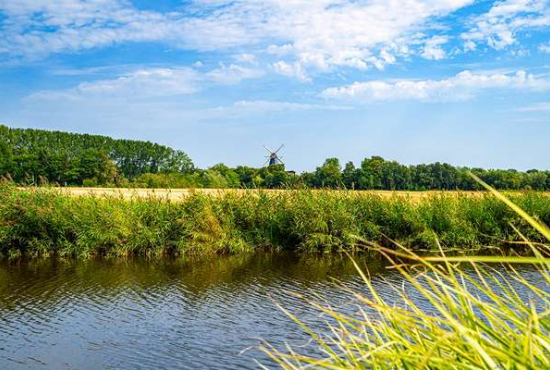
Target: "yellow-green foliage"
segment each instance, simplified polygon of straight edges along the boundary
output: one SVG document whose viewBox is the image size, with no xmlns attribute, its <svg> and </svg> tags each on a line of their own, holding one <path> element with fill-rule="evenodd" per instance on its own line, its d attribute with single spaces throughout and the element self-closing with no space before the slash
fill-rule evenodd
<svg viewBox="0 0 550 370">
<path fill-rule="evenodd" d="M 411 247 L 421 249 L 437 249 L 432 233 L 437 234 L 444 249 L 470 250 L 484 246 L 497 246 L 507 249 L 518 246 L 509 243 L 520 240 L 509 222 L 517 226 L 527 237 L 536 242 L 543 242 L 543 237 L 502 202 L 489 196 L 449 196 L 437 193 L 427 198 L 409 199 L 397 196 L 359 195 L 353 191 L 341 192 L 299 190 L 275 192 L 229 192 L 214 196 L 195 194 L 176 202 L 155 197 L 126 199 L 119 196 L 74 197 L 49 188 L 20 190 L 6 183 L 0 185 L 0 253 L 6 256 L 32 256 L 57 254 L 73 256 L 110 255 L 151 255 L 192 253 L 230 253 L 253 250 L 257 248 L 282 248 L 306 251 L 330 251 L 353 250 L 364 247 L 357 243 L 357 237 L 391 247 L 388 237 Z M 516 202 L 545 222 L 550 221 L 550 196 L 535 192 L 513 196 Z"/>
<path fill-rule="evenodd" d="M 367 287 L 367 294 L 355 293 L 360 312 L 349 315 L 317 301 L 309 302 L 330 319 L 324 331 L 320 333 L 314 331 L 290 313 L 285 311 L 291 317 L 315 340 L 321 355 L 311 356 L 306 348 L 280 350 L 267 345 L 263 350 L 284 369 L 322 368 L 327 369 L 550 369 L 550 271 L 549 246 L 531 244 L 518 230 L 518 235 L 532 251 L 531 257 L 502 257 L 489 256 L 467 257 L 447 257 L 441 248 L 439 257 L 421 257 L 403 248 L 397 251 L 377 246 L 378 251 L 386 256 L 393 267 L 399 271 L 404 284 L 392 285 L 394 297 L 381 296 L 371 282 L 370 276 L 358 269 Z M 496 194 L 499 199 L 550 241 L 549 229 L 502 195 Z M 531 276 L 528 282 L 516 268 L 517 264 L 535 264 L 538 272 L 539 284 L 529 283 L 538 279 Z M 504 271 L 495 269 L 489 262 L 506 265 Z M 426 302 L 432 309 L 426 311 Z M 414 294 L 413 300 L 408 294 Z M 421 308 L 416 302 L 422 302 Z"/>
</svg>

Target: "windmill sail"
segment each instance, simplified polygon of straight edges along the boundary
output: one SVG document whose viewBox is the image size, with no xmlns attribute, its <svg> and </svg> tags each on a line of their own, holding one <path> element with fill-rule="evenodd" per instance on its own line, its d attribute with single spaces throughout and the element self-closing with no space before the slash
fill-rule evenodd
<svg viewBox="0 0 550 370">
<path fill-rule="evenodd" d="M 278 156 L 278 152 L 284 147 L 284 143 L 275 151 L 270 150 L 268 147 L 264 146 L 264 149 L 268 152 L 268 156 L 266 156 L 267 159 L 263 166 L 267 165 L 269 166 L 281 164 L 284 165 L 284 163 L 281 159 L 283 158 Z"/>
</svg>

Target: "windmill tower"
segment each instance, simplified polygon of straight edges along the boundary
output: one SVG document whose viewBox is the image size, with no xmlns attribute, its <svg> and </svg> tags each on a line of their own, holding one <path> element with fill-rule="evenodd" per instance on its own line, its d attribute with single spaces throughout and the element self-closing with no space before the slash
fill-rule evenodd
<svg viewBox="0 0 550 370">
<path fill-rule="evenodd" d="M 267 160 L 264 164 L 264 166 L 268 165 L 269 166 L 281 164 L 284 165 L 284 161 L 283 163 L 282 159 L 283 158 L 278 156 L 278 152 L 284 147 L 283 143 L 276 151 L 272 151 L 264 145 L 264 149 L 268 152 L 268 156 L 266 156 Z"/>
</svg>

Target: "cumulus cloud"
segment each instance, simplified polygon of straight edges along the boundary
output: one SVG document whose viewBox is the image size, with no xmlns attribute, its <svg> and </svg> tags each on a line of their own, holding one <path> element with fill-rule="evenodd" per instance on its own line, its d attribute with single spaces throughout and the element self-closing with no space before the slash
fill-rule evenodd
<svg viewBox="0 0 550 370">
<path fill-rule="evenodd" d="M 279 74 L 296 78 L 303 82 L 310 82 L 311 80 L 304 68 L 302 64 L 298 62 L 290 63 L 283 61 L 278 61 L 272 65 L 274 71 Z"/>
<path fill-rule="evenodd" d="M 471 0 L 418 0 L 398 1 L 376 0 L 190 0 L 184 7 L 165 12 L 138 9 L 130 0 L 65 0 L 61 1 L 41 0 L 0 0 L 0 13 L 4 16 L 0 23 L 0 60 L 21 60 L 41 58 L 53 53 L 73 52 L 131 42 L 156 42 L 179 48 L 203 51 L 230 51 L 237 63 L 253 66 L 261 60 L 272 67 L 275 72 L 306 82 L 311 81 L 315 73 L 327 73 L 345 67 L 364 71 L 372 67 L 380 70 L 402 58 L 417 55 L 430 60 L 440 60 L 448 56 L 444 46 L 453 39 L 448 35 L 429 36 L 432 28 L 445 29 L 437 25 L 444 17 L 474 2 Z M 516 42 L 518 32 L 550 26 L 549 0 L 506 0 L 495 2 L 487 13 L 470 18 L 466 25 L 468 31 L 461 34 L 464 51 L 474 51 L 481 44 L 497 49 L 502 49 Z"/>
<path fill-rule="evenodd" d="M 264 75 L 263 71 L 259 69 L 243 67 L 238 65 L 232 64 L 226 66 L 225 64 L 221 64 L 220 68 L 211 71 L 207 73 L 207 77 L 211 80 L 219 83 L 228 84 L 234 84 L 246 79 L 251 79 L 258 78 Z"/>
<path fill-rule="evenodd" d="M 234 56 L 234 58 L 237 62 L 250 64 L 253 65 L 257 65 L 257 59 L 255 55 L 248 53 L 242 53 Z"/>
<path fill-rule="evenodd" d="M 334 99 L 353 100 L 362 102 L 379 101 L 404 100 L 437 101 L 450 101 L 465 100 L 473 97 L 481 91 L 491 89 L 522 89 L 545 90 L 550 89 L 550 81 L 536 77 L 523 71 L 518 71 L 514 73 L 476 73 L 469 71 L 463 71 L 449 78 L 438 80 L 411 80 L 407 79 L 387 81 L 379 80 L 364 82 L 356 82 L 348 86 L 330 88 L 323 91 L 321 96 L 328 99 Z"/>
<path fill-rule="evenodd" d="M 521 31 L 546 27 L 550 27 L 550 6 L 548 0 L 508 0 L 496 2 L 488 12 L 472 19 L 471 26 L 469 30 L 461 35 L 464 42 L 464 48 L 466 51 L 475 50 L 478 44 L 486 44 L 495 49 L 499 50 L 516 43 L 516 34 Z"/>
<path fill-rule="evenodd" d="M 123 74 L 114 78 L 104 79 L 81 83 L 74 88 L 63 90 L 50 90 L 40 91 L 31 95 L 29 99 L 51 100 L 56 99 L 84 99 L 93 98 L 106 99 L 116 97 L 127 99 L 161 97 L 193 94 L 203 89 L 210 84 L 234 84 L 246 79 L 260 77 L 264 72 L 232 64 L 228 66 L 223 65 L 219 68 L 205 73 L 200 73 L 195 69 L 186 67 L 172 68 L 146 68 L 133 71 Z"/>
<path fill-rule="evenodd" d="M 426 41 L 421 55 L 426 59 L 439 60 L 443 59 L 446 55 L 445 51 L 440 46 L 448 42 L 448 37 L 442 36 L 434 36 Z"/>
<path fill-rule="evenodd" d="M 0 11 L 8 18 L 2 23 L 0 49 L 13 56 L 24 56 L 33 58 L 59 52 L 70 52 L 111 45 L 117 43 L 133 41 L 154 41 L 167 36 L 172 28 L 167 16 L 151 11 L 140 11 L 130 6 L 129 2 L 124 0 L 92 0 L 88 1 L 76 0 L 53 1 L 45 0 L 22 0 L 18 1 L 0 0 Z"/>
<path fill-rule="evenodd" d="M 40 91 L 31 95 L 28 99 L 52 100 L 63 99 L 105 98 L 122 97 L 127 99 L 138 98 L 146 98 L 186 94 L 191 94 L 198 91 L 198 85 L 199 75 L 194 70 L 187 68 L 167 69 L 169 68 L 155 68 L 153 69 L 143 69 L 128 73 L 113 79 L 104 79 L 91 82 L 84 82 L 71 89 L 61 90 L 50 90 Z"/>
<path fill-rule="evenodd" d="M 539 45 L 539 51 L 550 54 L 550 42 L 547 42 L 549 43 Z"/>
<path fill-rule="evenodd" d="M 199 50 L 214 50 L 255 45 L 281 59 L 274 68 L 280 72 L 306 81 L 306 70 L 325 71 L 342 66 L 364 70 L 372 66 L 381 69 L 417 42 L 413 35 L 429 26 L 431 20 L 448 14 L 472 2 L 474 0 L 413 0 L 402 2 L 379 0 L 362 1 L 344 0 L 195 0 L 189 3 L 192 11 L 159 12 L 139 10 L 126 0 L 66 0 L 59 2 L 44 0 L 0 0 L 0 11 L 8 18 L 2 23 L 0 49 L 10 56 L 40 57 L 51 53 L 76 51 L 126 42 L 157 41 L 184 48 Z M 431 49 L 427 45 L 425 53 L 434 59 L 443 55 L 434 44 Z"/>
</svg>

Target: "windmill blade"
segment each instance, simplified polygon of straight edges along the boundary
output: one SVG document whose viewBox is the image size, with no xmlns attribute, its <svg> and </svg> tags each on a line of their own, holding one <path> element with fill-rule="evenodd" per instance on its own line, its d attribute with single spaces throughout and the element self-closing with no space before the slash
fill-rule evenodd
<svg viewBox="0 0 550 370">
<path fill-rule="evenodd" d="M 283 144 L 273 153 L 277 154 L 284 146 L 284 144 Z"/>
<path fill-rule="evenodd" d="M 272 152 L 272 151 L 264 145 L 263 147 L 270 155 Z"/>
<path fill-rule="evenodd" d="M 269 162 L 270 160 L 269 157 L 263 165 L 264 168 Z"/>
</svg>

